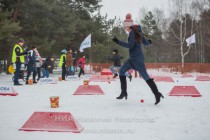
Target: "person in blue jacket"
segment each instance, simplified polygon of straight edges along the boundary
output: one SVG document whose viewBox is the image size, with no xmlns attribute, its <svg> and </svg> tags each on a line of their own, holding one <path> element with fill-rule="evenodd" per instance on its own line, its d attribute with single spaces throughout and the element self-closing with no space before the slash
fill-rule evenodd
<svg viewBox="0 0 210 140">
<path fill-rule="evenodd" d="M 126 100 L 127 98 L 127 85 L 125 73 L 127 70 L 132 69 L 137 70 L 142 77 L 146 82 L 151 89 L 155 96 L 156 101 L 155 104 L 155 105 L 159 103 L 161 97 L 164 98 L 162 94 L 159 92 L 157 87 L 154 81 L 154 79 L 150 78 L 146 70 L 144 62 L 144 56 L 142 50 L 142 44 L 145 46 L 147 46 L 151 44 L 152 43 L 151 40 L 146 40 L 142 32 L 141 27 L 140 25 L 135 25 L 134 26 L 133 21 L 131 18 L 131 14 L 127 14 L 126 17 L 126 18 L 124 21 L 124 28 L 129 34 L 128 38 L 128 42 L 124 42 L 119 40 L 114 36 L 114 37 L 112 40 L 116 43 L 121 46 L 129 49 L 129 58 L 121 67 L 119 72 L 121 85 L 121 93 L 119 97 L 116 98 L 118 99 L 122 99 L 125 97 Z"/>
</svg>

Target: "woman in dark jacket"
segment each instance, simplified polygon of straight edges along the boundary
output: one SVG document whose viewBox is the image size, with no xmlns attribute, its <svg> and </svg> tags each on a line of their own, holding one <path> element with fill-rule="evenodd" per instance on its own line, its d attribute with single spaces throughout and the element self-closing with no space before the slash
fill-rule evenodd
<svg viewBox="0 0 210 140">
<path fill-rule="evenodd" d="M 28 53 L 28 58 L 27 71 L 26 84 L 28 84 L 28 81 L 31 74 L 32 71 L 33 73 L 33 83 L 37 83 L 35 79 L 37 73 L 37 69 L 35 65 L 36 60 L 35 56 L 35 52 L 37 48 L 33 46 L 32 48 Z"/>
<path fill-rule="evenodd" d="M 141 30 L 141 27 L 138 25 L 133 25 L 133 21 L 131 18 L 131 14 L 127 14 L 126 17 L 126 19 L 124 21 L 124 26 L 125 30 L 129 33 L 128 40 L 128 42 L 123 42 L 119 40 L 115 37 L 113 39 L 114 42 L 121 46 L 129 49 L 129 59 L 121 66 L 119 74 L 120 74 L 121 90 L 122 90 L 120 96 L 116 98 L 118 99 L 122 99 L 125 97 L 126 100 L 127 98 L 127 84 L 126 80 L 125 73 L 127 70 L 132 69 L 137 70 L 142 77 L 146 82 L 151 89 L 155 96 L 156 101 L 155 104 L 155 105 L 159 103 L 161 96 L 163 99 L 163 95 L 159 92 L 155 83 L 152 78 L 150 78 L 146 70 L 144 62 L 144 56 L 142 50 L 142 44 L 145 46 L 147 46 L 151 44 L 151 40 L 147 40 L 145 39 Z"/>
</svg>

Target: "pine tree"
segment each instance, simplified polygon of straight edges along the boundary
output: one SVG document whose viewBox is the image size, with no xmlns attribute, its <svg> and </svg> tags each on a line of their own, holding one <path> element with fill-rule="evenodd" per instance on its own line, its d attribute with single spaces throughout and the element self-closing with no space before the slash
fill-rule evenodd
<svg viewBox="0 0 210 140">
<path fill-rule="evenodd" d="M 17 39 L 17 35 L 21 28 L 19 24 L 19 22 L 14 22 L 12 18 L 12 12 L 9 11 L 2 2 L 1 4 L 0 2 L 0 60 L 4 60 L 5 63 L 4 67 L 6 72 L 7 65 L 6 67 L 6 60 L 8 65 L 9 64 L 11 63 L 11 53 L 13 46 L 15 42 L 13 42 Z"/>
<path fill-rule="evenodd" d="M 146 62 L 159 62 L 157 61 L 161 59 L 160 52 L 160 46 L 162 39 L 162 33 L 158 27 L 156 20 L 155 20 L 153 15 L 151 11 L 149 11 L 141 21 L 142 29 L 143 33 L 144 33 L 146 38 L 152 40 L 152 46 L 147 48 L 143 48 L 145 54 L 145 58 Z"/>
</svg>

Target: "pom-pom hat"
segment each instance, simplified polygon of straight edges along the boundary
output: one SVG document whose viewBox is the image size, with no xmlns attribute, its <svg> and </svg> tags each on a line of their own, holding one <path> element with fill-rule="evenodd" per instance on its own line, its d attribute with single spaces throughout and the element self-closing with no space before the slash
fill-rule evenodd
<svg viewBox="0 0 210 140">
<path fill-rule="evenodd" d="M 66 50 L 62 50 L 61 53 L 66 53 Z"/>
<path fill-rule="evenodd" d="M 134 25 L 133 18 L 132 20 L 132 16 L 129 12 L 127 15 L 126 13 L 126 18 L 123 23 L 124 28 L 125 27 L 129 27 Z"/>
</svg>

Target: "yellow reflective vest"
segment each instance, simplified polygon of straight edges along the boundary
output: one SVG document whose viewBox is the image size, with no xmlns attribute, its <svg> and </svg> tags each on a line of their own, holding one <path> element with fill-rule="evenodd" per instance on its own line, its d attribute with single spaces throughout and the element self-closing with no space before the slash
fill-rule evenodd
<svg viewBox="0 0 210 140">
<path fill-rule="evenodd" d="M 60 59 L 59 65 L 61 68 L 64 62 L 63 61 L 63 57 L 67 58 L 66 57 L 66 54 L 62 54 L 60 58 Z"/>
<path fill-rule="evenodd" d="M 24 53 L 23 52 L 22 46 L 21 48 L 18 44 L 16 44 L 13 49 L 12 56 L 12 63 L 15 63 L 16 61 L 16 57 L 20 57 L 20 62 L 23 63 L 24 63 L 25 59 L 24 60 L 24 55 L 20 56 L 17 56 L 15 50 L 17 48 L 21 49 L 20 50 L 20 53 Z"/>
</svg>

